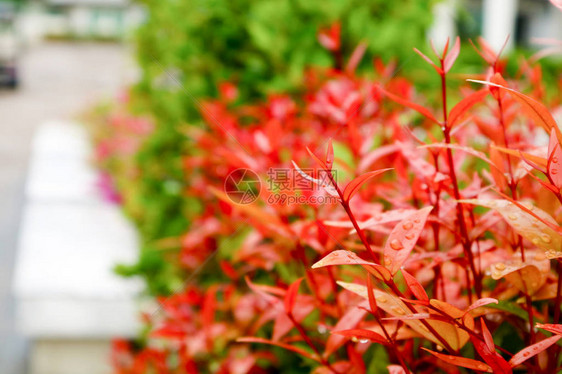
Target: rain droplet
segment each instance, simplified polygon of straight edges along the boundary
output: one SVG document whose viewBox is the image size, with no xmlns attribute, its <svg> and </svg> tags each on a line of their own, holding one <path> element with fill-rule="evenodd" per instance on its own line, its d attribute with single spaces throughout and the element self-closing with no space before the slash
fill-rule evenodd
<svg viewBox="0 0 562 374">
<path fill-rule="evenodd" d="M 532 239 L 532 243 L 535 245 L 537 245 L 541 242 L 540 241 L 538 237 L 536 237 Z"/>
<path fill-rule="evenodd" d="M 357 342 L 360 340 L 356 337 L 354 335 L 351 339 L 352 342 Z"/>
<path fill-rule="evenodd" d="M 492 274 L 492 277 L 495 278 L 501 278 L 502 274 L 502 273 L 498 271 L 494 271 Z"/>
<path fill-rule="evenodd" d="M 385 258 L 384 262 L 386 266 L 390 266 L 392 263 L 391 259 L 389 258 Z"/>
<path fill-rule="evenodd" d="M 517 220 L 518 216 L 515 214 L 509 214 L 508 217 L 508 219 L 513 220 Z"/>
<path fill-rule="evenodd" d="M 553 169 L 555 168 L 551 169 L 551 173 L 552 175 L 556 175 L 557 173 L 557 169 Z"/>
<path fill-rule="evenodd" d="M 437 345 L 436 347 L 438 351 L 443 351 L 443 347 L 441 345 Z M 451 359 L 456 360 L 456 357 L 451 357 Z"/>
<path fill-rule="evenodd" d="M 412 240 L 415 236 L 415 234 L 413 233 L 409 233 L 405 235 L 405 238 L 408 240 Z"/>
<path fill-rule="evenodd" d="M 553 163 L 558 163 L 558 161 L 557 157 L 553 157 L 552 160 Z"/>
<path fill-rule="evenodd" d="M 478 366 L 477 366 L 479 370 L 486 371 L 488 370 L 488 366 L 484 364 L 478 364 Z"/>
<path fill-rule="evenodd" d="M 381 296 L 377 298 L 377 301 L 381 303 L 385 303 L 389 300 L 384 296 Z"/>
<path fill-rule="evenodd" d="M 401 242 L 397 239 L 392 239 L 390 243 L 390 247 L 395 250 L 399 250 L 403 248 L 403 246 Z"/>
<path fill-rule="evenodd" d="M 543 234 L 541 234 L 541 240 L 546 243 L 551 243 L 552 239 L 551 236 L 545 233 Z"/>
<path fill-rule="evenodd" d="M 359 343 L 368 343 L 369 341 L 369 339 L 361 339 L 360 338 Z"/>
<path fill-rule="evenodd" d="M 537 219 L 533 219 L 533 223 L 532 223 L 534 227 L 539 227 L 539 221 Z"/>
<path fill-rule="evenodd" d="M 403 227 L 404 230 L 408 230 L 412 229 L 413 225 L 412 223 L 408 221 L 409 222 L 405 222 L 402 227 Z"/>
<path fill-rule="evenodd" d="M 506 267 L 504 263 L 498 263 L 495 265 L 496 269 L 497 269 L 501 271 L 505 269 Z"/>
<path fill-rule="evenodd" d="M 420 223 L 421 222 L 420 218 L 415 218 L 414 221 L 416 223 Z"/>
<path fill-rule="evenodd" d="M 399 315 L 403 315 L 406 313 L 403 310 L 397 307 L 396 307 L 392 309 L 394 313 L 395 313 Z"/>
</svg>

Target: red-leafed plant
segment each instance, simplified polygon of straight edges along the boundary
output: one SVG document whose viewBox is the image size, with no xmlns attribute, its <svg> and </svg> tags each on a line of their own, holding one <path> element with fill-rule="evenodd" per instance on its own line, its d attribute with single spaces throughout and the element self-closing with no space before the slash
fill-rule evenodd
<svg viewBox="0 0 562 374">
<path fill-rule="evenodd" d="M 328 70 L 311 70 L 307 76 L 307 91 L 300 97 L 272 96 L 264 103 L 232 108 L 230 96 L 201 105 L 208 129 L 188 128 L 194 151 L 182 161 L 191 186 L 184 193 L 201 200 L 201 209 L 192 222 L 192 229 L 180 239 L 180 252 L 169 257 L 192 274 L 180 292 L 159 301 L 160 311 L 145 316 L 150 328 L 148 342 L 137 348 L 126 342 L 116 342 L 113 359 L 117 373 L 199 373 L 260 373 L 265 372 L 374 373 L 387 368 L 390 373 L 477 372 L 509 373 L 519 370 L 537 373 L 556 373 L 562 368 L 560 355 L 562 284 L 562 228 L 559 224 L 562 211 L 562 135 L 552 113 L 561 111 L 559 98 L 545 97 L 540 80 L 540 67 L 525 63 L 514 80 L 505 74 L 503 61 L 482 40 L 477 48 L 488 65 L 487 71 L 451 93 L 446 90 L 451 70 L 460 51 L 459 38 L 432 59 L 417 51 L 435 70 L 441 81 L 440 108 L 427 107 L 409 82 L 393 75 L 393 67 L 375 63 L 377 78 L 369 80 L 353 73 L 364 47 L 360 45 L 345 67 Z M 321 32 L 321 44 L 336 52 L 338 26 Z"/>
</svg>

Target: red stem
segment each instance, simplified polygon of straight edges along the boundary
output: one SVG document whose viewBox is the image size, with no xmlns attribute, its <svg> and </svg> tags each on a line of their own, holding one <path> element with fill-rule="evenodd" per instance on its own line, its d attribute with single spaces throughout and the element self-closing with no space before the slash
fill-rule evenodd
<svg viewBox="0 0 562 374">
<path fill-rule="evenodd" d="M 464 211 L 462 203 L 457 202 L 456 207 L 457 219 L 460 228 L 462 241 L 463 250 L 473 274 L 474 284 L 476 292 L 478 298 L 481 298 L 482 289 L 478 274 L 475 267 L 474 260 L 471 248 L 471 243 L 464 218 Z M 450 129 L 448 126 L 446 84 L 446 74 L 442 72 L 441 77 L 442 98 L 443 106 L 443 131 L 446 144 L 451 144 Z M 448 147 L 446 150 L 447 160 L 449 168 L 449 174 L 452 182 L 454 197 L 457 201 L 461 199 L 458 183 L 453 161 L 452 150 Z M 470 303 L 472 303 L 472 288 L 469 277 L 467 279 L 467 289 Z M 444 63 L 442 59 L 441 65 L 444 72 Z"/>
</svg>

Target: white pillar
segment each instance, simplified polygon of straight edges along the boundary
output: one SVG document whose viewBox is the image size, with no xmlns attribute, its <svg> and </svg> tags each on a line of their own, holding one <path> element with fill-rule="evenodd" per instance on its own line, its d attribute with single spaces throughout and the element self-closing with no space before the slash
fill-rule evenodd
<svg viewBox="0 0 562 374">
<path fill-rule="evenodd" d="M 438 3 L 433 9 L 433 23 L 428 32 L 428 36 L 433 42 L 438 49 L 444 48 L 447 38 L 452 40 L 457 36 L 455 19 L 457 2 L 456 0 L 446 0 Z"/>
<path fill-rule="evenodd" d="M 515 29 L 518 6 L 518 0 L 484 0 L 483 5 L 483 27 L 482 34 L 485 40 L 494 48 L 496 52 L 502 47 L 509 34 L 510 39 L 505 49 L 507 52 L 514 46 Z"/>
</svg>

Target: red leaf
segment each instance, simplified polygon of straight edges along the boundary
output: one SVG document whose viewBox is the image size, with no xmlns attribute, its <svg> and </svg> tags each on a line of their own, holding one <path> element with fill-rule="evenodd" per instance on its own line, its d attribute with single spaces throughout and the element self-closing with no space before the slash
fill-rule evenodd
<svg viewBox="0 0 562 374">
<path fill-rule="evenodd" d="M 416 314 L 411 314 L 403 316 L 391 317 L 387 317 L 381 319 L 383 320 L 399 320 L 404 321 L 409 320 L 413 320 L 430 319 L 432 316 L 428 313 L 414 313 Z M 437 318 L 432 318 L 435 319 Z"/>
<path fill-rule="evenodd" d="M 530 358 L 538 354 L 557 342 L 562 336 L 560 335 L 554 335 L 554 336 L 547 338 L 524 349 L 520 351 L 516 354 L 510 359 L 509 363 L 511 367 L 515 367 Z"/>
<path fill-rule="evenodd" d="M 407 216 L 415 211 L 415 209 L 398 209 L 379 213 L 375 213 L 375 215 L 367 220 L 366 221 L 358 222 L 359 227 L 362 229 L 368 229 L 374 226 L 387 224 L 387 223 L 400 221 Z M 344 221 L 323 221 L 326 226 L 347 228 L 351 228 L 353 230 L 350 232 L 355 232 L 355 230 L 352 222 L 348 220 Z"/>
<path fill-rule="evenodd" d="M 524 152 L 507 148 L 502 147 L 495 145 L 491 145 L 492 148 L 516 157 L 520 158 L 534 168 L 540 171 L 545 171 L 547 163 L 547 159 Z"/>
<path fill-rule="evenodd" d="M 493 298 L 483 298 L 478 300 L 469 306 L 465 313 L 467 313 L 475 309 L 485 305 L 492 304 L 490 303 L 498 304 L 498 300 Z"/>
<path fill-rule="evenodd" d="M 346 66 L 346 70 L 349 74 L 350 73 L 354 72 L 364 55 L 367 48 L 367 43 L 363 42 L 360 42 L 353 52 Z"/>
<path fill-rule="evenodd" d="M 488 90 L 482 89 L 471 94 L 463 99 L 452 108 L 449 114 L 448 121 L 448 125 L 451 129 L 458 121 L 472 106 L 481 101 L 488 95 Z"/>
<path fill-rule="evenodd" d="M 484 318 L 479 321 L 481 322 L 482 334 L 484 338 L 484 342 L 486 343 L 487 348 L 491 351 L 495 351 L 495 346 L 492 335 L 491 334 L 485 323 Z"/>
<path fill-rule="evenodd" d="M 331 170 L 333 165 L 334 159 L 334 152 L 332 143 L 332 139 L 329 139 L 328 144 L 326 155 L 326 164 L 327 170 Z"/>
<path fill-rule="evenodd" d="M 449 36 L 446 41 L 445 45 L 443 49 L 442 58 L 440 58 L 438 53 L 433 42 L 433 39 L 430 39 L 430 43 L 433 50 L 435 54 L 439 59 L 443 59 L 447 54 L 449 46 L 450 40 Z"/>
<path fill-rule="evenodd" d="M 500 190 L 505 190 L 508 186 L 505 169 L 504 164 L 505 166 L 505 160 L 504 155 L 500 154 L 500 153 L 495 147 L 494 141 L 492 142 L 490 148 L 489 155 L 490 153 L 490 159 L 495 167 L 491 167 L 490 170 L 491 174 L 496 185 Z"/>
<path fill-rule="evenodd" d="M 381 344 L 388 344 L 387 340 L 382 336 L 374 331 L 361 329 L 349 329 L 351 330 L 346 330 L 332 331 L 332 334 L 336 334 L 352 338 L 354 337 L 358 339 L 367 339 L 373 342 Z"/>
<path fill-rule="evenodd" d="M 386 171 L 393 170 L 390 168 L 382 169 L 369 172 L 363 174 L 354 179 L 348 183 L 343 192 L 343 200 L 348 203 L 349 201 L 362 185 L 364 183 L 368 180 Z"/>
<path fill-rule="evenodd" d="M 554 127 L 551 131 L 550 140 L 548 150 L 548 154 L 547 169 L 548 175 L 553 182 L 557 188 L 562 188 L 562 150 L 559 142 L 556 137 L 556 133 Z"/>
<path fill-rule="evenodd" d="M 478 371 L 488 372 L 491 373 L 492 369 L 490 366 L 479 361 L 463 357 L 443 354 L 431 351 L 427 349 L 422 347 L 422 349 L 445 362 L 449 363 L 449 364 L 466 368 Z"/>
<path fill-rule="evenodd" d="M 414 247 L 424 227 L 430 212 L 434 208 L 430 206 L 419 210 L 415 212 L 395 226 L 388 238 L 385 244 L 384 251 L 384 266 L 394 275 L 400 268 L 406 260 Z"/>
<path fill-rule="evenodd" d="M 340 38 L 341 30 L 341 23 L 335 23 L 328 28 L 320 31 L 318 35 L 318 39 L 321 45 L 327 49 L 331 51 L 335 51 L 340 49 L 341 41 L 341 36 Z"/>
<path fill-rule="evenodd" d="M 437 124 L 440 125 L 439 121 L 435 117 L 431 112 L 431 111 L 421 105 L 412 102 L 404 99 L 387 91 L 382 88 L 383 93 L 391 99 L 396 102 L 400 104 L 410 108 L 416 111 L 428 119 Z"/>
<path fill-rule="evenodd" d="M 399 365 L 389 365 L 387 366 L 388 372 L 388 374 L 407 374 L 403 367 Z M 411 373 L 409 370 L 408 373 Z"/>
<path fill-rule="evenodd" d="M 469 38 L 470 43 L 476 52 L 490 65 L 494 65 L 494 64 L 497 59 L 497 57 L 494 51 L 482 37 L 478 37 L 478 42 L 482 49 L 482 51 L 481 52 Z"/>
<path fill-rule="evenodd" d="M 444 69 L 445 73 L 449 71 L 453 65 L 457 58 L 460 52 L 460 39 L 458 36 L 455 41 L 455 43 L 451 50 L 447 55 L 444 60 Z"/>
<path fill-rule="evenodd" d="M 555 334 L 562 335 L 562 324 L 543 324 L 537 323 L 536 326 L 537 327 L 548 331 Z"/>
<path fill-rule="evenodd" d="M 507 199 L 503 200 L 480 200 L 476 199 L 466 200 L 460 200 L 460 202 L 468 203 L 487 207 L 496 210 L 513 229 L 520 235 L 531 242 L 538 247 L 544 250 L 547 258 L 555 258 L 562 247 L 562 236 L 559 232 L 560 228 L 554 219 L 547 213 L 535 206 L 529 206 L 530 209 L 505 195 L 500 194 Z"/>
<path fill-rule="evenodd" d="M 475 80 L 467 80 L 473 82 L 493 86 L 510 92 L 516 100 L 520 103 L 522 108 L 532 120 L 550 134 L 553 128 L 560 143 L 562 141 L 562 135 L 554 119 L 547 108 L 541 103 L 535 100 L 530 97 L 510 88 L 490 82 Z"/>
<path fill-rule="evenodd" d="M 337 189 L 331 184 L 324 184 L 322 180 L 313 177 L 309 175 L 305 172 L 293 161 L 292 162 L 293 166 L 298 174 L 303 178 L 319 186 L 331 196 L 338 197 Z M 323 165 L 325 164 L 322 161 L 313 155 L 314 158 Z"/>
<path fill-rule="evenodd" d="M 493 349 L 489 349 L 487 343 L 480 340 L 471 336 L 471 340 L 477 352 L 492 369 L 494 373 L 503 374 L 508 374 L 512 373 L 511 367 L 509 363 L 501 356 Z"/>
<path fill-rule="evenodd" d="M 329 170 L 325 162 L 324 162 L 319 158 L 307 147 L 306 148 L 306 149 L 309 154 L 321 168 L 325 170 Z"/>
<path fill-rule="evenodd" d="M 389 271 L 381 265 L 361 259 L 355 253 L 345 250 L 335 250 L 316 263 L 312 265 L 313 269 L 327 266 L 342 265 L 361 265 L 373 275 L 379 279 L 387 281 L 391 279 L 391 275 Z"/>
<path fill-rule="evenodd" d="M 443 148 L 462 151 L 472 155 L 481 159 L 486 162 L 492 167 L 497 168 L 497 166 L 482 152 L 478 151 L 473 148 L 467 146 L 463 146 L 458 144 L 438 143 L 434 143 L 418 147 L 421 148 Z"/>
<path fill-rule="evenodd" d="M 215 321 L 215 313 L 217 305 L 216 294 L 216 287 L 212 287 L 207 290 L 204 298 L 202 307 L 201 316 L 202 321 L 204 328 L 209 328 Z"/>
<path fill-rule="evenodd" d="M 314 354 L 307 351 L 303 349 L 286 343 L 278 342 L 256 337 L 245 337 L 241 338 L 238 338 L 236 341 L 240 343 L 259 343 L 268 344 L 280 347 L 294 352 L 308 358 L 318 362 L 320 361 L 318 357 Z"/>
<path fill-rule="evenodd" d="M 245 276 L 245 280 L 251 290 L 257 293 L 262 296 L 266 297 L 272 295 L 278 296 L 281 297 L 285 295 L 286 291 L 280 288 L 266 285 L 259 285 L 252 282 L 251 281 L 248 276 Z"/>
<path fill-rule="evenodd" d="M 355 328 L 360 321 L 364 318 L 367 313 L 367 311 L 363 309 L 354 307 L 345 313 L 334 327 L 333 330 L 335 331 L 351 329 Z M 323 354 L 324 357 L 330 357 L 333 352 L 334 352 L 345 343 L 345 337 L 339 335 L 331 334 L 328 339 L 326 343 L 325 350 Z"/>
<path fill-rule="evenodd" d="M 369 305 L 372 313 L 376 313 L 377 309 L 378 309 L 376 301 L 376 298 L 374 294 L 372 282 L 370 275 L 368 273 L 367 278 L 367 290 Z"/>
<path fill-rule="evenodd" d="M 402 269 L 402 273 L 409 289 L 412 293 L 418 300 L 425 301 L 429 301 L 429 298 L 423 287 L 418 281 L 418 280 L 406 271 L 407 270 Z"/>
<path fill-rule="evenodd" d="M 433 66 L 436 71 L 441 75 L 443 74 L 443 70 L 439 67 L 428 57 L 416 48 L 414 48 L 414 51 L 419 55 L 432 66 Z M 434 49 L 434 53 L 437 54 L 435 50 Z"/>
<path fill-rule="evenodd" d="M 291 284 L 285 296 L 284 301 L 284 302 L 286 313 L 291 314 L 295 303 L 296 297 L 298 293 L 298 290 L 303 279 L 302 277 L 301 277 Z"/>
</svg>

